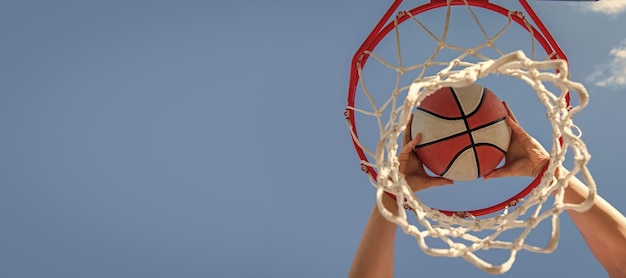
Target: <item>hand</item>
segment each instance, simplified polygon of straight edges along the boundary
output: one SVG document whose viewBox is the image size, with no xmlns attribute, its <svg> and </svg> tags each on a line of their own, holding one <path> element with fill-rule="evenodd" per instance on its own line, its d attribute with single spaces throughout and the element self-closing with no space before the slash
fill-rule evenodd
<svg viewBox="0 0 626 278">
<path fill-rule="evenodd" d="M 524 176 L 537 177 L 545 166 L 549 161 L 549 154 L 538 141 L 525 132 L 523 128 L 518 123 L 507 104 L 504 101 L 503 103 L 508 113 L 506 120 L 511 129 L 511 139 L 509 147 L 505 155 L 505 164 L 501 167 L 484 176 L 485 180 L 493 178 L 512 176 Z"/>
<path fill-rule="evenodd" d="M 404 175 L 407 182 L 413 191 L 415 192 L 435 186 L 439 186 L 449 184 L 453 184 L 452 180 L 439 177 L 434 177 L 427 174 L 422 163 L 419 159 L 414 151 L 415 148 L 418 144 L 421 138 L 421 134 L 417 134 L 415 138 L 411 139 L 411 131 L 410 131 L 412 120 L 412 118 L 407 125 L 402 141 L 403 147 L 398 156 L 399 164 L 399 172 Z"/>
</svg>

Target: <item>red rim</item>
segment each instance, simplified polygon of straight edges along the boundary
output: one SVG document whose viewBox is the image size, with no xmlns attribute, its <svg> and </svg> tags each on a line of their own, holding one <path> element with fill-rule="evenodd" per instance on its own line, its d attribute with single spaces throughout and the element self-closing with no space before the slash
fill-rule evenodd
<svg viewBox="0 0 626 278">
<path fill-rule="evenodd" d="M 350 77 L 348 92 L 348 107 L 354 107 L 356 91 L 360 77 L 357 68 L 359 61 L 363 68 L 370 56 L 365 51 L 373 51 L 381 40 L 395 28 L 394 22 L 389 22 L 392 15 L 398 8 L 403 0 L 395 0 L 356 52 L 351 62 Z M 548 54 L 555 53 L 552 59 L 563 59 L 567 62 L 567 58 L 555 40 L 530 6 L 526 0 L 518 0 L 536 26 L 526 26 L 522 13 L 518 12 L 518 16 L 512 16 L 513 21 L 526 30 L 530 32 Z M 458 211 L 438 210 L 449 216 L 455 215 L 463 217 L 485 215 L 499 211 L 509 206 L 515 206 L 519 200 L 525 197 L 540 183 L 547 166 L 541 172 L 530 184 L 517 194 L 507 200 L 492 206 L 481 209 L 466 211 Z M 351 132 L 354 134 L 352 138 L 355 149 L 359 158 L 365 162 L 369 162 L 363 150 L 357 143 L 358 136 L 354 114 L 350 109 L 346 109 L 345 116 L 350 125 Z M 487 0 L 466 0 L 469 6 L 487 9 L 508 17 L 510 10 L 492 3 Z M 408 12 L 414 16 L 430 10 L 447 6 L 446 0 L 431 0 L 430 2 L 417 7 Z M 362 170 L 376 180 L 377 174 L 373 167 L 361 163 Z M 405 13 L 397 16 L 398 26 L 411 17 Z M 466 5 L 464 0 L 451 0 L 450 6 Z M 569 106 L 569 93 L 565 99 Z"/>
</svg>

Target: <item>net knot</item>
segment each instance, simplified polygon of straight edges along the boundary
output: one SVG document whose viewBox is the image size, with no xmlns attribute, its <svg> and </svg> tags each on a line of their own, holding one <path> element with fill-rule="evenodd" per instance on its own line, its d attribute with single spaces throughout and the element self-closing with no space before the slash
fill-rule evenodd
<svg viewBox="0 0 626 278">
<path fill-rule="evenodd" d="M 479 219 L 475 219 L 474 225 L 472 229 L 475 231 L 480 231 L 482 230 L 481 225 L 481 223 Z"/>
<path fill-rule="evenodd" d="M 523 20 L 525 20 L 525 16 L 523 12 L 519 11 L 511 10 L 509 12 L 509 17 L 514 16 L 519 18 Z"/>
<path fill-rule="evenodd" d="M 523 239 L 519 238 L 515 240 L 512 245 L 513 246 L 513 250 L 518 251 L 523 247 L 524 241 Z"/>
<path fill-rule="evenodd" d="M 586 165 L 589 156 L 578 129 L 572 122 L 571 117 L 585 106 L 587 93 L 582 84 L 570 81 L 566 60 L 553 60 L 561 50 L 556 46 L 547 47 L 536 41 L 545 38 L 544 31 L 535 29 L 532 22 L 527 21 L 522 12 L 511 10 L 504 17 L 500 30 L 495 30 L 497 24 L 483 28 L 472 8 L 473 4 L 493 1 L 445 0 L 430 0 L 430 4 L 443 2 L 459 4 L 463 2 L 480 30 L 476 38 L 483 38 L 484 42 L 479 44 L 467 39 L 471 28 L 449 32 L 451 9 L 447 9 L 447 14 L 437 28 L 444 26 L 441 34 L 436 34 L 407 11 L 398 11 L 395 21 L 391 12 L 385 15 L 386 25 L 372 32 L 355 56 L 352 68 L 357 74 L 351 75 L 349 91 L 348 108 L 344 111 L 353 141 L 362 163 L 361 168 L 370 178 L 371 183 L 377 188 L 377 200 L 380 204 L 383 194 L 395 194 L 398 199 L 397 207 L 412 210 L 417 224 L 408 222 L 406 211 L 401 211 L 396 215 L 382 212 L 385 207 L 378 207 L 386 219 L 400 226 L 405 232 L 418 238 L 420 248 L 430 254 L 451 257 L 463 256 L 467 260 L 484 270 L 489 264 L 472 253 L 479 248 L 487 249 L 494 248 L 511 250 L 508 262 L 498 266 L 490 266 L 490 271 L 506 272 L 515 258 L 516 251 L 522 248 L 538 252 L 551 251 L 547 248 L 524 245 L 524 241 L 533 226 L 550 217 L 556 218 L 564 209 L 583 207 L 570 204 L 563 205 L 563 174 L 558 178 L 554 177 L 554 167 L 561 167 L 568 151 L 572 149 L 575 167 L 571 172 L 583 171 L 583 178 L 587 172 Z M 426 206 L 413 192 L 399 172 L 398 150 L 401 132 L 406 131 L 408 112 L 404 109 L 411 109 L 428 95 L 443 87 L 466 86 L 490 75 L 512 77 L 527 85 L 546 108 L 546 116 L 550 122 L 555 143 L 550 153 L 550 172 L 546 172 L 538 185 L 527 196 L 504 202 L 497 213 L 481 211 L 474 214 L 466 211 L 456 212 L 439 211 Z M 513 21 L 530 33 L 531 44 L 525 48 L 532 51 L 529 59 L 517 43 L 512 50 L 502 51 L 499 37 L 506 32 Z M 386 95 L 373 94 L 363 76 L 381 77 L 395 75 L 393 90 L 385 91 Z M 363 119 L 372 126 L 376 126 L 379 138 L 369 142 L 358 139 L 355 121 Z M 565 110 L 565 96 L 566 92 L 577 93 L 580 104 L 569 110 Z M 497 237 L 501 234 L 514 229 L 524 230 L 517 238 L 506 241 Z M 426 237 L 441 239 L 448 249 L 434 248 L 424 241 Z M 375 59 L 381 71 L 364 72 L 363 65 Z M 379 44 L 396 55 L 379 55 L 373 51 Z M 535 44 L 543 46 L 547 57 L 536 57 Z M 555 190 L 553 207 L 541 209 Z M 551 240 L 557 240 L 559 226 L 553 223 Z M 400 23 L 416 23 L 417 28 L 399 28 Z M 355 102 L 356 92 L 364 94 L 363 101 Z M 419 35 L 431 40 L 431 44 L 420 42 Z M 427 45 L 432 45 L 433 52 L 422 52 Z M 528 211 L 535 211 L 531 218 L 522 218 Z M 591 179 L 590 190 L 595 192 L 595 185 Z M 406 32 L 418 31 L 400 39 Z M 562 132 L 562 145 L 557 144 Z M 371 87 L 379 88 L 375 81 Z M 494 231 L 490 236 L 485 234 L 489 231 Z M 389 47 L 395 41 L 396 47 Z"/>
</svg>

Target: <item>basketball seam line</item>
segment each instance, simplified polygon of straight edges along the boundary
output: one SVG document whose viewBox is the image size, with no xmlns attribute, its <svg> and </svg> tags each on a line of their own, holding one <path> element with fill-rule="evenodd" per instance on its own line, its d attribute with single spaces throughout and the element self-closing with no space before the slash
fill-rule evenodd
<svg viewBox="0 0 626 278">
<path fill-rule="evenodd" d="M 496 124 L 505 120 L 505 117 L 503 117 L 488 123 L 481 125 L 470 130 L 463 131 L 452 135 L 422 144 L 418 144 L 415 149 L 428 146 L 434 144 L 456 137 L 476 131 L 477 131 L 483 128 Z"/>
<path fill-rule="evenodd" d="M 473 111 L 472 110 L 469 114 L 465 115 L 463 110 L 462 107 L 458 101 L 457 99 L 457 103 L 458 107 L 461 113 L 461 117 L 449 117 L 441 115 L 429 110 L 427 110 L 421 107 L 417 107 L 416 110 L 422 111 L 438 118 L 446 120 L 455 120 L 464 119 L 468 117 L 470 117 L 477 113 L 479 109 L 482 104 L 485 97 L 485 89 L 483 88 L 480 101 Z M 451 89 L 456 100 L 456 95 L 452 87 Z"/>
<path fill-rule="evenodd" d="M 483 88 L 482 86 L 481 98 L 479 102 L 472 112 L 468 113 L 470 114 L 465 115 L 464 110 L 463 112 L 461 105 L 459 108 L 461 109 L 462 113 L 464 116 L 464 118 L 468 118 L 472 116 L 477 113 L 484 102 L 485 95 L 486 95 L 484 86 Z M 453 91 L 455 90 L 452 87 Z M 460 105 L 460 103 L 457 104 Z M 456 96 L 456 93 L 455 94 Z"/>
<path fill-rule="evenodd" d="M 448 117 L 437 114 L 436 113 L 425 109 L 421 107 L 417 107 L 416 110 L 422 111 L 438 118 L 446 120 L 456 120 L 463 119 L 463 117 Z"/>
<path fill-rule="evenodd" d="M 450 169 L 451 167 L 459 156 L 461 155 L 467 150 L 475 147 L 472 145 L 470 145 L 465 147 L 456 153 L 454 157 L 451 159 L 449 163 L 446 167 L 446 168 L 438 175 L 443 177 Z M 478 169 L 478 163 L 477 165 L 477 171 Z M 476 158 L 476 154 L 474 151 L 475 156 Z"/>
<path fill-rule="evenodd" d="M 489 146 L 493 147 L 497 149 L 503 153 L 507 153 L 505 151 L 496 145 L 495 145 L 491 143 L 478 143 L 473 145 L 464 147 L 464 148 L 457 152 L 454 157 L 450 160 L 450 162 L 442 172 L 440 175 L 441 176 L 445 175 L 450 169 L 458 157 L 461 155 L 467 150 L 471 148 L 475 148 L 477 146 Z"/>
<path fill-rule="evenodd" d="M 463 121 L 468 131 L 471 129 L 469 123 L 467 119 L 468 116 L 466 115 L 462 105 L 454 88 L 452 86 L 451 89 L 452 93 L 463 118 Z M 468 132 L 468 137 L 469 135 L 472 150 L 474 154 L 477 172 L 477 178 L 479 178 L 481 171 L 477 152 L 475 146 L 475 142 L 472 134 Z M 478 111 L 482 105 L 485 93 L 484 86 L 481 94 L 481 98 L 479 102 L 475 108 L 473 112 Z M 452 160 L 451 163 L 452 163 L 456 160 Z M 442 176 L 446 174 L 443 172 Z"/>
</svg>

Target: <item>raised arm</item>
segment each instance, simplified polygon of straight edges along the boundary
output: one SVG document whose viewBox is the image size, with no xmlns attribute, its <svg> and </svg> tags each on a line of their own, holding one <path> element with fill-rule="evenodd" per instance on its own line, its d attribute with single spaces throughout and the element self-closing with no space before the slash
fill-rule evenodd
<svg viewBox="0 0 626 278">
<path fill-rule="evenodd" d="M 566 211 L 580 232 L 594 255 L 607 272 L 610 277 L 626 277 L 626 217 L 600 196 L 596 196 L 593 206 L 587 212 Z M 547 152 L 536 140 L 526 133 L 513 117 L 508 117 L 507 121 L 512 131 L 512 137 L 510 146 L 505 158 L 505 165 L 489 174 L 485 178 L 492 178 L 508 176 L 527 176 L 536 177 L 546 164 L 549 158 Z M 564 202 L 569 203 L 580 203 L 587 197 L 588 189 L 579 179 L 573 177 L 569 182 L 565 190 Z M 513 115 L 510 109 L 508 115 Z M 567 169 L 558 169 L 563 172 Z"/>
<path fill-rule="evenodd" d="M 626 277 L 626 217 L 600 196 L 596 196 L 594 203 L 588 211 L 582 213 L 571 210 L 566 211 L 577 227 L 594 255 L 607 272 L 610 277 Z M 569 182 L 565 192 L 564 201 L 568 203 L 581 203 L 586 197 L 589 189 L 577 178 L 573 177 Z"/>
<path fill-rule="evenodd" d="M 374 206 L 355 255 L 348 277 L 355 278 L 366 278 L 370 277 L 377 278 L 393 277 L 394 253 L 394 244 L 397 226 L 384 218 L 380 213 L 376 205 Z M 418 135 L 412 139 L 410 137 L 410 128 L 411 124 L 410 121 L 404 133 L 403 141 L 403 147 L 398 156 L 400 164 L 399 169 L 400 173 L 402 173 L 414 192 L 428 188 L 453 183 L 451 180 L 438 177 L 429 176 L 424 169 L 422 164 L 413 150 L 422 136 Z M 382 201 L 386 208 L 392 213 L 397 214 L 397 209 L 396 201 L 390 195 L 384 194 Z"/>
<path fill-rule="evenodd" d="M 366 226 L 354 258 L 348 277 L 353 278 L 380 278 L 393 277 L 394 253 L 394 244 L 397 226 L 383 217 L 375 205 Z M 383 202 L 388 210 L 393 213 L 397 213 L 395 201 L 388 195 L 383 196 Z"/>
</svg>

